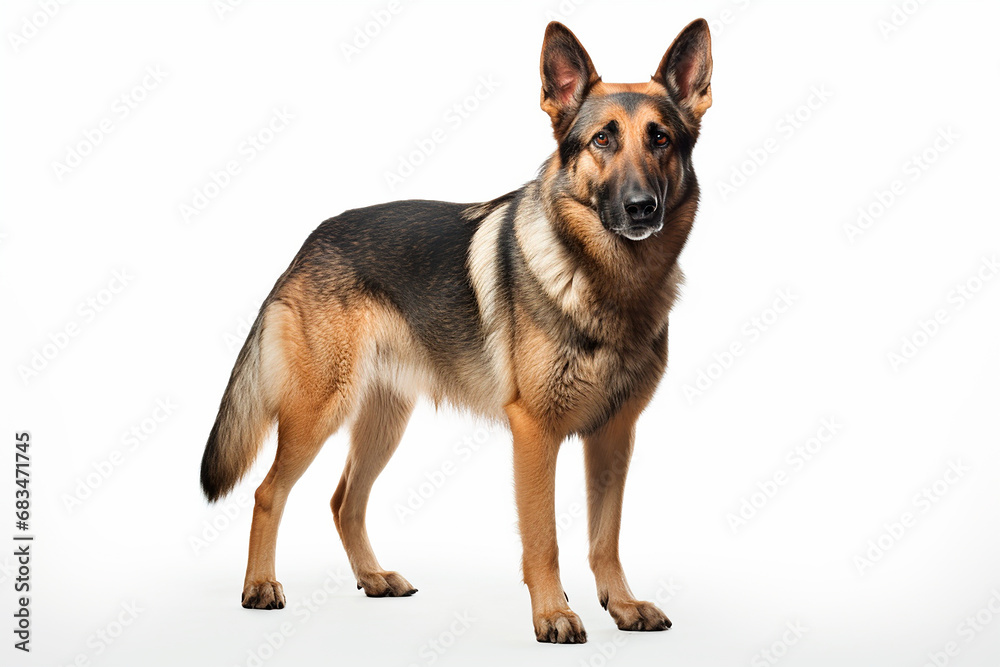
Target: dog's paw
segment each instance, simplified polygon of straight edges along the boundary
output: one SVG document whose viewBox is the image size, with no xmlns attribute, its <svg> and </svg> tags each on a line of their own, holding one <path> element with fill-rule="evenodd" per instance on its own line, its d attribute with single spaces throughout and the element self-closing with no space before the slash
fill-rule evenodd
<svg viewBox="0 0 1000 667">
<path fill-rule="evenodd" d="M 369 597 L 405 597 L 415 594 L 418 590 L 411 585 L 406 579 L 396 572 L 388 571 L 375 572 L 362 574 L 359 578 L 357 585 L 359 590 L 364 589 L 365 594 Z"/>
<path fill-rule="evenodd" d="M 242 607 L 250 609 L 280 609 L 284 608 L 286 600 L 281 584 L 273 579 L 260 582 L 246 584 L 242 596 Z"/>
<path fill-rule="evenodd" d="M 630 631 L 660 631 L 669 629 L 672 623 L 662 611 L 652 603 L 635 600 L 627 600 L 623 601 L 611 601 L 606 606 L 617 625 L 619 629 Z"/>
<path fill-rule="evenodd" d="M 538 642 L 581 644 L 587 642 L 587 635 L 579 616 L 568 609 L 535 616 L 534 623 L 536 638 Z"/>
</svg>

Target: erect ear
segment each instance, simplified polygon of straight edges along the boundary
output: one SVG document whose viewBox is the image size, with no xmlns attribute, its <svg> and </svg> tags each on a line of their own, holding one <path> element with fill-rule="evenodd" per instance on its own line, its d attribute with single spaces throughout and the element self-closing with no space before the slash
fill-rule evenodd
<svg viewBox="0 0 1000 667">
<path fill-rule="evenodd" d="M 666 87 L 669 93 L 677 103 L 691 110 L 698 120 L 712 104 L 712 97 L 710 84 L 712 71 L 711 39 L 708 23 L 703 19 L 697 19 L 684 28 L 665 53 L 653 78 Z"/>
<path fill-rule="evenodd" d="M 588 54 L 572 32 L 561 23 L 553 21 L 546 28 L 542 50 L 540 67 L 542 84 L 541 107 L 550 116 L 557 139 L 561 138 L 568 129 L 588 90 L 599 78 Z"/>
</svg>

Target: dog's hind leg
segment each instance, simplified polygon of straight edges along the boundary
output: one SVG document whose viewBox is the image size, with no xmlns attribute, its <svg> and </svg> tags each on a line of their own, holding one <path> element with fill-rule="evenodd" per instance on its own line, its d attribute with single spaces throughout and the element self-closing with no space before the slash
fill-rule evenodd
<svg viewBox="0 0 1000 667">
<path fill-rule="evenodd" d="M 278 529 L 289 492 L 313 460 L 326 440 L 335 429 L 323 409 L 300 408 L 293 412 L 288 410 L 279 420 L 277 453 L 269 472 L 255 493 L 255 503 L 251 530 L 248 563 L 242 598 L 242 607 L 261 609 L 279 609 L 284 607 L 285 598 L 281 584 L 275 578 L 275 554 Z"/>
<path fill-rule="evenodd" d="M 245 608 L 270 609 L 283 608 L 285 601 L 283 591 L 275 576 L 275 553 L 278 528 L 289 492 L 313 460 L 328 437 L 337 430 L 351 412 L 354 362 L 356 358 L 347 344 L 349 333 L 342 333 L 340 340 L 328 332 L 349 331 L 344 324 L 348 318 L 330 318 L 326 337 L 340 353 L 340 357 L 326 356 L 319 363 L 306 342 L 305 330 L 310 327 L 317 329 L 317 324 L 304 323 L 293 308 L 273 305 L 269 311 L 262 348 L 262 374 L 268 387 L 268 394 L 275 403 L 278 423 L 278 443 L 275 459 L 267 475 L 256 491 L 250 539 L 248 563 L 242 599 Z"/>
<path fill-rule="evenodd" d="M 369 597 L 395 597 L 412 595 L 417 590 L 398 573 L 384 570 L 377 561 L 369 540 L 365 523 L 366 509 L 372 485 L 396 450 L 414 406 L 414 400 L 385 387 L 376 385 L 367 393 L 352 427 L 350 451 L 343 474 L 331 501 L 333 517 L 358 583 Z"/>
</svg>

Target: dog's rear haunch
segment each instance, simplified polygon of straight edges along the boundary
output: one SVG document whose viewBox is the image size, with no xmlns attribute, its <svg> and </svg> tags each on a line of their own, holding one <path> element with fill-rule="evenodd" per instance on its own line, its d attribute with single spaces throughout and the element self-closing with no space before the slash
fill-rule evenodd
<svg viewBox="0 0 1000 667">
<path fill-rule="evenodd" d="M 650 81 L 638 84 L 603 83 L 584 48 L 564 25 L 552 22 L 546 29 L 541 61 L 542 107 L 550 116 L 558 147 L 534 179 L 516 191 L 480 205 L 409 200 L 349 211 L 325 222 L 312 233 L 267 298 L 238 357 L 205 451 L 200 478 L 211 501 L 227 494 L 248 470 L 275 421 L 279 441 L 274 463 L 256 493 L 242 605 L 253 609 L 282 608 L 286 599 L 275 575 L 275 539 L 287 495 L 330 435 L 349 423 L 351 452 L 331 502 L 333 517 L 359 585 L 369 597 L 412 595 L 417 590 L 399 574 L 381 567 L 365 532 L 365 513 L 371 487 L 398 445 L 418 395 L 508 423 L 513 434 L 516 496 L 523 547 L 523 576 L 530 593 L 535 634 L 539 642 L 576 643 L 587 641 L 580 619 L 570 608 L 559 578 L 554 510 L 554 474 L 559 444 L 572 434 L 582 436 L 588 488 L 589 558 L 601 602 L 622 630 L 664 630 L 671 623 L 657 606 L 636 599 L 627 585 L 618 552 L 622 497 L 637 421 L 666 367 L 668 316 L 681 276 L 677 261 L 694 220 L 699 190 L 690 160 L 703 114 L 711 104 L 712 63 L 707 22 L 698 19 L 684 29 L 669 48 Z"/>
</svg>

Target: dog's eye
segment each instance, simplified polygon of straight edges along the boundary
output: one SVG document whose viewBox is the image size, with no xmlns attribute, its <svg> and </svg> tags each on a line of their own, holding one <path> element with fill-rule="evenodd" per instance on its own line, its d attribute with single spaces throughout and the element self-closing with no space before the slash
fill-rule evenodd
<svg viewBox="0 0 1000 667">
<path fill-rule="evenodd" d="M 601 147 L 607 147 L 610 143 L 610 139 L 607 133 L 602 131 L 597 133 L 593 138 L 593 142 L 596 146 Z"/>
<path fill-rule="evenodd" d="M 666 147 L 669 143 L 669 138 L 665 133 L 661 132 L 656 132 L 654 135 L 654 144 L 658 147 Z"/>
</svg>

